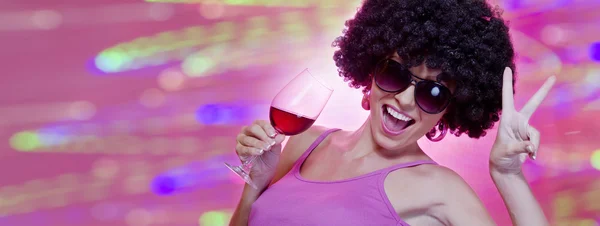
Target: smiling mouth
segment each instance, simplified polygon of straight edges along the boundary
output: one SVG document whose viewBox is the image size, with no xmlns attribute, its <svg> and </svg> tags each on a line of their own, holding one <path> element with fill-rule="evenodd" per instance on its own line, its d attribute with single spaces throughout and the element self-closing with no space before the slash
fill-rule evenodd
<svg viewBox="0 0 600 226">
<path fill-rule="evenodd" d="M 391 135 L 396 135 L 402 132 L 407 128 L 415 123 L 415 120 L 404 114 L 395 110 L 395 109 L 387 105 L 382 105 L 383 117 L 383 125 L 386 132 L 393 134 Z"/>
</svg>

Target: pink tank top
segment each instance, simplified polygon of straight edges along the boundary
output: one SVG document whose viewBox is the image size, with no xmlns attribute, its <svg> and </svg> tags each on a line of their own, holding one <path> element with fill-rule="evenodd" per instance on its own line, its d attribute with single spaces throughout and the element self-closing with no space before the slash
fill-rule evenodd
<svg viewBox="0 0 600 226">
<path fill-rule="evenodd" d="M 391 172 L 398 169 L 425 164 L 437 164 L 432 161 L 418 161 L 397 165 L 345 180 L 321 182 L 304 179 L 300 174 L 300 167 L 313 150 L 331 133 L 339 129 L 331 129 L 320 135 L 317 139 L 296 162 L 292 169 L 281 179 L 266 190 L 253 204 L 249 218 L 249 226 L 385 226 L 407 226 L 408 224 L 399 217 L 388 199 L 383 186 L 386 176 Z"/>
</svg>

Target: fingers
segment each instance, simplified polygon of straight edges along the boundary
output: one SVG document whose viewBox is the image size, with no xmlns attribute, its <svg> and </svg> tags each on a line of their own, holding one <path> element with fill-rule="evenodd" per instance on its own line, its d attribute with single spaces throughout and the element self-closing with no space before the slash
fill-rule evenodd
<svg viewBox="0 0 600 226">
<path fill-rule="evenodd" d="M 236 151 L 241 161 L 244 162 L 252 156 L 262 155 L 262 153 L 265 152 L 261 149 L 257 149 L 259 148 L 245 146 L 239 143 L 237 143 L 236 147 Z"/>
<path fill-rule="evenodd" d="M 271 124 L 267 122 L 262 120 L 259 120 L 254 123 L 262 127 L 263 129 L 270 138 L 272 138 L 276 136 L 278 134 L 275 129 Z"/>
<path fill-rule="evenodd" d="M 530 141 L 532 146 L 530 152 L 530 159 L 531 157 L 534 161 L 537 157 L 537 153 L 539 148 L 540 142 L 540 132 L 536 129 L 530 126 L 529 125 L 528 131 L 529 141 Z"/>
<path fill-rule="evenodd" d="M 546 80 L 546 81 L 541 87 L 532 97 L 526 104 L 522 109 L 521 112 L 528 120 L 545 98 L 551 89 L 554 84 L 556 80 L 556 76 L 551 76 L 551 77 Z"/>
<path fill-rule="evenodd" d="M 267 150 L 270 149 L 271 143 L 266 142 L 258 139 L 254 137 L 245 135 L 243 134 L 239 134 L 237 138 L 238 143 L 242 145 L 247 147 L 251 147 L 263 150 Z"/>
<path fill-rule="evenodd" d="M 532 160 L 536 160 L 540 144 L 540 132 L 532 126 L 527 125 L 527 129 L 526 136 L 524 136 L 523 141 L 518 142 L 514 144 L 509 147 L 509 155 L 527 154 Z"/>
<path fill-rule="evenodd" d="M 244 128 L 242 132 L 244 135 L 256 138 L 260 140 L 270 144 L 273 145 L 275 144 L 274 140 L 269 136 L 263 127 L 256 123 L 255 123 L 250 126 Z"/>
<path fill-rule="evenodd" d="M 281 144 L 285 139 L 285 135 L 281 134 L 277 134 L 274 139 L 276 143 L 277 144 Z"/>
<path fill-rule="evenodd" d="M 262 155 L 266 151 L 270 150 L 274 145 L 282 143 L 286 136 L 276 133 L 275 129 L 267 122 L 259 120 L 255 122 L 249 126 L 243 127 L 241 133 L 237 135 L 236 141 L 237 139 L 236 151 L 241 160 L 244 161 L 251 156 Z"/>
<path fill-rule="evenodd" d="M 505 110 L 514 108 L 514 104 L 513 85 L 513 75 L 512 70 L 508 67 L 506 67 L 503 76 L 502 97 L 502 106 Z"/>
</svg>

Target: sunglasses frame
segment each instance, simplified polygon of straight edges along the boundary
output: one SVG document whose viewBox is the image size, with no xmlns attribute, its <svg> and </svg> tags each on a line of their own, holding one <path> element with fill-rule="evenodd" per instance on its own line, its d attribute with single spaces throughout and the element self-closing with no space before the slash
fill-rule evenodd
<svg viewBox="0 0 600 226">
<path fill-rule="evenodd" d="M 409 71 L 405 66 L 398 62 L 388 58 L 381 61 L 377 64 L 376 68 L 376 72 L 374 75 L 374 81 L 378 88 L 386 92 L 391 93 L 400 93 L 404 91 L 410 87 L 410 85 L 414 85 L 415 87 L 413 95 L 414 99 L 415 97 L 415 101 L 421 110 L 422 110 L 426 113 L 431 114 L 437 114 L 443 111 L 447 108 L 454 98 L 449 88 L 442 84 L 436 81 L 429 80 L 418 77 Z M 451 95 L 448 101 L 445 105 L 441 107 L 439 111 L 430 112 L 424 109 L 419 102 L 416 97 L 417 93 L 416 94 L 417 89 L 415 88 L 421 83 L 426 82 L 431 82 L 435 84 L 444 89 Z M 377 77 L 384 71 L 385 71 L 388 66 L 390 62 L 388 61 L 393 61 L 401 66 L 403 70 L 410 74 L 410 84 L 404 88 L 399 90 L 387 90 L 383 88 L 379 85 Z"/>
</svg>

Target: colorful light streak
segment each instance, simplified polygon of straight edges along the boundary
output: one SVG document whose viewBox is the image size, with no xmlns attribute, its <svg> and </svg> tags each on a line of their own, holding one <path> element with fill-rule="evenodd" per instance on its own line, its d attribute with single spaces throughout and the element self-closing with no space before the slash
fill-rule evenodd
<svg viewBox="0 0 600 226">
<path fill-rule="evenodd" d="M 307 13 L 295 12 L 284 12 L 267 21 L 264 16 L 257 16 L 245 18 L 240 21 L 225 21 L 210 25 L 189 27 L 182 30 L 162 32 L 151 36 L 141 37 L 129 42 L 120 43 L 101 52 L 95 59 L 95 64 L 97 68 L 106 73 L 116 73 L 134 70 L 149 66 L 163 65 L 167 63 L 181 61 L 193 56 L 196 52 L 205 48 L 224 48 L 215 50 L 223 52 L 235 46 L 235 50 L 245 49 L 245 51 L 259 46 L 266 47 L 270 46 L 274 43 L 281 43 L 282 37 L 288 37 L 284 40 L 292 40 L 296 44 L 305 43 L 313 36 L 323 30 L 332 30 L 332 21 L 339 16 L 340 10 L 334 10 L 330 13 L 325 13 L 321 10 Z M 198 71 L 206 71 L 211 68 L 210 61 L 202 57 L 200 63 L 208 63 L 208 65 L 200 64 Z M 210 54 L 211 57 L 221 56 Z M 310 20 L 303 19 L 317 17 Z M 187 66 L 189 72 L 191 67 Z M 228 53 L 233 51 L 226 51 Z"/>
<path fill-rule="evenodd" d="M 16 134 L 19 141 L 12 146 L 15 150 L 29 152 L 67 153 L 86 154 L 132 155 L 190 155 L 199 150 L 208 150 L 207 143 L 211 147 L 220 147 L 222 143 L 216 143 L 211 139 L 203 139 L 199 137 L 189 136 L 167 137 L 159 136 L 149 137 L 130 135 L 97 136 L 89 135 L 74 135 L 61 138 L 65 140 L 59 144 L 43 144 L 34 139 L 40 136 L 30 132 L 25 132 L 28 137 L 24 137 L 23 132 Z M 22 144 L 33 140 L 33 143 Z M 222 142 L 223 138 L 216 141 Z"/>
<path fill-rule="evenodd" d="M 21 184 L 5 185 L 0 186 L 0 216 L 7 216 L 35 212 L 41 210 L 54 209 L 76 204 L 94 202 L 107 199 L 120 194 L 124 194 L 129 195 L 134 194 L 139 195 L 152 193 L 149 185 L 153 177 L 172 170 L 183 167 L 188 164 L 193 163 L 195 159 L 190 158 L 172 157 L 158 162 L 138 161 L 120 165 L 122 168 L 119 180 L 107 180 L 96 175 L 93 169 L 86 173 L 69 173 L 50 178 L 40 178 L 27 181 Z M 223 177 L 217 177 L 205 178 L 201 182 L 205 185 L 229 183 L 229 174 L 223 174 Z M 207 158 L 212 158 L 218 160 L 219 166 L 224 158 L 216 154 L 207 153 Z"/>
<path fill-rule="evenodd" d="M 345 5 L 357 5 L 357 1 L 337 0 L 221 0 L 217 3 L 229 6 L 254 6 L 277 7 L 307 7 L 314 6 L 327 7 Z M 186 4 L 196 4 L 200 3 L 207 4 L 217 4 L 213 1 L 209 0 L 144 0 L 147 2 L 175 3 Z"/>
<path fill-rule="evenodd" d="M 537 81 L 542 80 L 552 75 L 560 75 L 562 68 L 562 62 L 559 56 L 550 49 L 532 37 L 520 31 L 512 30 L 511 33 L 513 40 L 515 50 L 518 54 L 519 66 L 517 73 L 521 82 L 523 80 L 530 81 L 534 80 Z M 537 59 L 531 63 L 526 63 L 525 59 Z"/>
<path fill-rule="evenodd" d="M 223 157 L 219 156 L 219 157 L 202 161 L 187 163 L 185 165 L 177 167 L 161 173 L 154 178 L 150 184 L 150 186 L 153 192 L 158 195 L 172 195 L 177 193 L 201 190 L 211 188 L 218 184 L 229 183 L 230 170 L 222 168 L 222 162 L 227 161 Z"/>
</svg>

